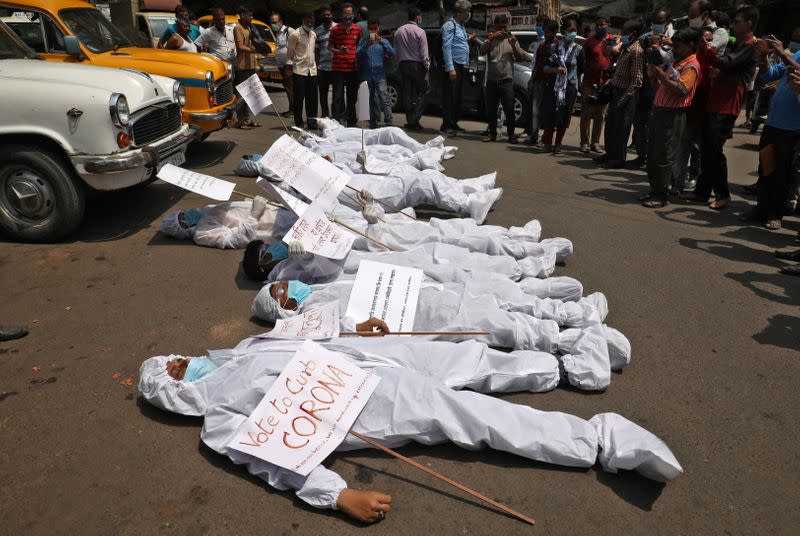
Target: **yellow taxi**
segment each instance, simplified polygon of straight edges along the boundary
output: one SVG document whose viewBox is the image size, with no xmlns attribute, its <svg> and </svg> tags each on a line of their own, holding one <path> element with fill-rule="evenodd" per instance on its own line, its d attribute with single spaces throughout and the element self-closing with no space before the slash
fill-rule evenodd
<svg viewBox="0 0 800 536">
<path fill-rule="evenodd" d="M 183 121 L 201 128 L 203 138 L 225 126 L 228 120 L 232 120 L 243 103 L 234 93 L 232 67 L 218 59 L 206 54 L 137 47 L 96 8 L 83 0 L 0 0 L 0 18 L 17 33 L 22 40 L 43 58 L 49 61 L 79 63 L 89 65 L 123 68 L 172 78 L 181 82 L 186 90 L 182 113 Z"/>
<path fill-rule="evenodd" d="M 275 43 L 276 39 L 272 30 L 268 24 L 253 18 L 252 23 L 269 47 L 270 51 L 266 56 L 258 54 L 259 71 L 258 72 L 259 78 L 263 81 L 268 81 L 279 82 L 283 79 L 278 69 L 275 55 L 276 45 Z M 209 14 L 197 19 L 198 25 L 205 29 L 209 28 L 212 23 L 212 18 Z M 238 21 L 238 15 L 226 15 L 226 26 L 232 28 Z"/>
</svg>

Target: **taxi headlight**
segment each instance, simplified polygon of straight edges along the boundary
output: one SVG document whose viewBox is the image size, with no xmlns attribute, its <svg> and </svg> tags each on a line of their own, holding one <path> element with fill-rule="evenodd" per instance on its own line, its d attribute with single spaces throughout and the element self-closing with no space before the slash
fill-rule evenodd
<svg viewBox="0 0 800 536">
<path fill-rule="evenodd" d="M 119 127 L 122 127 L 128 124 L 130 117 L 130 110 L 125 95 L 120 93 L 113 93 L 110 98 L 109 105 L 109 110 L 114 124 Z"/>
</svg>

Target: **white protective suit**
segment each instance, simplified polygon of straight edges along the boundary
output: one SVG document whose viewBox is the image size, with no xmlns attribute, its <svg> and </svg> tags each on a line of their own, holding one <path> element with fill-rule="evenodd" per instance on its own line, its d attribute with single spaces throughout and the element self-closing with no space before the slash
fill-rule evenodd
<svg viewBox="0 0 800 536">
<path fill-rule="evenodd" d="M 680 476 L 682 468 L 668 447 L 654 435 L 617 414 L 598 414 L 588 421 L 560 412 L 545 412 L 469 391 L 455 391 L 447 385 L 481 385 L 482 379 L 467 371 L 468 377 L 458 378 L 447 369 L 416 371 L 409 362 L 397 367 L 390 358 L 383 362 L 373 354 L 361 358 L 355 351 L 344 348 L 347 357 L 359 367 L 370 370 L 380 377 L 380 382 L 353 426 L 354 430 L 393 448 L 413 441 L 431 445 L 450 441 L 465 448 L 476 449 L 484 445 L 537 461 L 574 467 L 590 467 L 599 460 L 605 471 L 635 470 L 652 479 L 665 482 Z M 145 399 L 159 408 L 185 415 L 205 417 L 200 437 L 206 445 L 238 464 L 247 464 L 248 471 L 280 490 L 293 490 L 305 503 L 322 508 L 335 508 L 340 492 L 348 486 L 339 475 L 319 464 L 305 477 L 227 447 L 240 426 L 252 412 L 298 348 L 300 341 L 280 341 L 269 344 L 269 349 L 251 353 L 245 348 L 209 353 L 209 357 L 221 366 L 203 378 L 191 383 L 172 379 L 165 371 L 166 362 L 179 356 L 159 356 L 148 359 L 141 365 L 139 388 Z M 345 451 L 366 448 L 366 444 L 349 434 L 336 450 Z"/>
<path fill-rule="evenodd" d="M 252 213 L 252 200 L 228 202 L 196 208 L 202 213 L 197 225 L 185 229 L 178 222 L 178 212 L 169 213 L 161 222 L 159 230 L 169 236 L 180 239 L 192 239 L 197 245 L 227 249 L 244 249 L 250 241 L 259 239 L 269 242 L 273 241 L 277 212 L 273 207 L 267 206 L 257 219 Z"/>
</svg>

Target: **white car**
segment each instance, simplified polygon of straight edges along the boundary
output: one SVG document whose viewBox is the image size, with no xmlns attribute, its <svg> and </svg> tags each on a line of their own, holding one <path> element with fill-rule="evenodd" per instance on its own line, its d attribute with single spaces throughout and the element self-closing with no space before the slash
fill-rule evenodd
<svg viewBox="0 0 800 536">
<path fill-rule="evenodd" d="M 53 241 L 65 237 L 82 222 L 86 187 L 97 190 L 118 190 L 152 180 L 165 163 L 183 164 L 188 143 L 199 138 L 200 131 L 181 122 L 181 108 L 186 99 L 183 86 L 173 79 L 127 70 L 42 61 L 0 21 L 0 85 L 3 89 L 5 104 L 0 119 L 0 231 L 14 239 L 37 241 Z"/>
</svg>

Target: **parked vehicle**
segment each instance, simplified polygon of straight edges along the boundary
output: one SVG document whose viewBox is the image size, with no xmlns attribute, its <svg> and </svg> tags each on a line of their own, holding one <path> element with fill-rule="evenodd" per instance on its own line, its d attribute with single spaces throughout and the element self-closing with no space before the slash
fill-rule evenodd
<svg viewBox="0 0 800 536">
<path fill-rule="evenodd" d="M 262 82 L 281 82 L 282 76 L 277 66 L 275 51 L 276 51 L 275 36 L 268 24 L 253 18 L 252 23 L 256 30 L 265 41 L 271 50 L 268 55 L 257 54 L 259 64 L 260 68 L 258 74 Z M 205 29 L 210 27 L 212 20 L 210 14 L 197 19 L 198 24 Z M 238 15 L 226 15 L 226 26 L 231 28 L 238 22 Z"/>
<path fill-rule="evenodd" d="M 178 51 L 143 48 L 137 47 L 93 6 L 81 0 L 0 0 L 0 15 L 25 42 L 43 58 L 52 62 L 70 62 L 88 65 L 133 69 L 151 74 L 165 76 L 181 81 L 186 89 L 186 103 L 183 109 L 183 121 L 197 126 L 203 131 L 203 138 L 226 126 L 227 121 L 232 120 L 243 102 L 234 95 L 232 68 L 224 62 L 209 55 Z"/>
<path fill-rule="evenodd" d="M 156 48 L 159 40 L 166 30 L 169 25 L 175 23 L 175 16 L 174 12 L 152 12 L 147 11 L 136 13 L 136 29 L 139 36 L 141 45 Z"/>
<path fill-rule="evenodd" d="M 188 144 L 201 134 L 198 128 L 181 123 L 181 107 L 186 98 L 184 86 L 176 80 L 135 71 L 43 61 L 0 21 L 0 82 L 7 104 L 0 116 L 0 232 L 16 240 L 51 241 L 65 237 L 81 223 L 84 211 L 84 197 L 87 187 L 96 190 L 117 190 L 152 180 L 157 170 L 167 163 L 178 165 L 184 162 Z"/>
<path fill-rule="evenodd" d="M 469 42 L 469 61 L 464 78 L 462 106 L 465 111 L 485 115 L 484 91 L 486 66 L 486 57 L 479 55 L 479 49 L 485 38 L 477 37 Z M 440 112 L 445 73 L 443 69 L 443 58 L 441 42 L 441 30 L 437 29 L 426 29 L 431 60 L 429 80 L 430 90 L 426 98 L 427 107 Z M 516 126 L 524 126 L 530 119 L 530 104 L 527 87 L 531 74 L 528 64 L 515 63 L 514 70 L 514 114 Z M 398 71 L 387 75 L 388 92 L 394 112 L 402 112 L 401 80 Z M 499 110 L 499 127 L 503 125 L 505 120 L 505 113 L 500 105 Z"/>
</svg>

